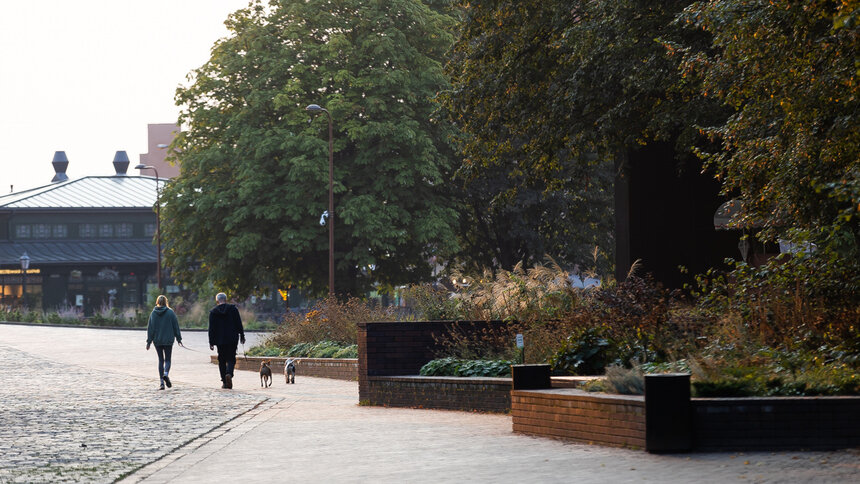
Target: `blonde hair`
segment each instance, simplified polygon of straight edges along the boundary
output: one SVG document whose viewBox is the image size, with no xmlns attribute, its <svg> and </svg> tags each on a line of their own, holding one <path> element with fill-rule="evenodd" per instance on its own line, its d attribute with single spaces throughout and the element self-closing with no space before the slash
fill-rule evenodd
<svg viewBox="0 0 860 484">
<path fill-rule="evenodd" d="M 156 305 L 160 307 L 168 307 L 168 301 L 165 295 L 159 295 L 156 300 Z"/>
</svg>

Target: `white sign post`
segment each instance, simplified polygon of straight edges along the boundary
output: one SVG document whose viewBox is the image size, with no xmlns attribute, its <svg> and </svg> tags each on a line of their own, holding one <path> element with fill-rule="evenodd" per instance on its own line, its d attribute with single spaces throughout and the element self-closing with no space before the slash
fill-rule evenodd
<svg viewBox="0 0 860 484">
<path fill-rule="evenodd" d="M 525 364 L 524 351 L 524 341 L 523 334 L 519 333 L 517 334 L 516 335 L 516 345 L 521 351 L 521 364 Z"/>
</svg>

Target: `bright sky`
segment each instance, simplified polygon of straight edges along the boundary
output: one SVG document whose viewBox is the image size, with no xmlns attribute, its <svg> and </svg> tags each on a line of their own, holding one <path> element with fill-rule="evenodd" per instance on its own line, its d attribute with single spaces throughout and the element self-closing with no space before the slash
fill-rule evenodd
<svg viewBox="0 0 860 484">
<path fill-rule="evenodd" d="M 67 174 L 72 179 L 90 175 L 112 175 L 114 171 L 111 163 L 117 150 L 126 150 L 133 167 L 147 150 L 147 124 L 176 122 L 179 110 L 173 100 L 176 87 L 185 83 L 187 73 L 207 62 L 213 42 L 229 34 L 223 22 L 231 12 L 248 5 L 249 0 L 1 0 L 0 5 L 0 194 L 8 193 L 12 184 L 16 191 L 48 184 L 55 173 L 50 163 L 55 151 L 65 150 L 70 162 Z"/>
</svg>

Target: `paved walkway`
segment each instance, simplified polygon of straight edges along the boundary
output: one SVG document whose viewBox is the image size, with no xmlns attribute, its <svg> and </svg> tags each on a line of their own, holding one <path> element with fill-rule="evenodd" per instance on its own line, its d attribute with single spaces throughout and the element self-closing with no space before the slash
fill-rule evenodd
<svg viewBox="0 0 860 484">
<path fill-rule="evenodd" d="M 304 377 L 299 372 L 296 385 L 286 385 L 280 375 L 271 388 L 261 390 L 256 372 L 238 372 L 232 391 L 221 390 L 216 366 L 211 364 L 204 333 L 187 333 L 184 339 L 193 352 L 174 347 L 173 388 L 158 392 L 155 351 L 145 351 L 145 332 L 0 325 L 0 369 L 4 378 L 0 391 L 0 482 L 128 482 L 160 483 L 267 482 L 519 482 L 860 482 L 860 454 L 856 451 L 651 455 L 643 452 L 577 444 L 513 434 L 509 416 L 500 415 L 358 406 L 357 383 Z"/>
</svg>

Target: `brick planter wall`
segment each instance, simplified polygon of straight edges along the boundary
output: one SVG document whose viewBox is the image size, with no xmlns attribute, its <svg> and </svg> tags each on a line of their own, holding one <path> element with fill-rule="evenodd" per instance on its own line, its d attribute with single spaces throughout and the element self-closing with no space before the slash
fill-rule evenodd
<svg viewBox="0 0 860 484">
<path fill-rule="evenodd" d="M 768 398 L 697 398 L 691 399 L 694 449 L 712 451 L 747 450 L 834 449 L 860 446 L 860 397 L 772 397 Z"/>
<path fill-rule="evenodd" d="M 646 441 L 645 402 L 642 396 L 598 394 L 567 388 L 546 390 L 513 390 L 511 398 L 511 410 L 514 432 L 606 445 L 645 449 Z"/>
<path fill-rule="evenodd" d="M 772 397 L 768 398 L 696 398 L 688 400 L 691 410 L 688 424 L 692 439 L 689 451 L 753 451 L 776 450 L 830 450 L 860 446 L 860 397 Z M 567 388 L 555 388 L 544 390 L 512 390 L 511 410 L 514 432 L 607 445 L 653 450 L 647 447 L 646 429 L 661 430 L 646 418 L 645 397 L 589 393 Z"/>
<path fill-rule="evenodd" d="M 438 340 L 456 328 L 471 332 L 477 332 L 504 327 L 507 323 L 496 321 L 481 321 L 477 322 L 461 321 L 433 321 L 431 322 L 370 322 L 358 323 L 358 360 L 359 400 L 374 405 L 382 405 L 386 403 L 374 400 L 377 393 L 370 388 L 369 377 L 392 376 L 416 376 L 423 365 L 436 358 L 441 349 Z"/>
<path fill-rule="evenodd" d="M 338 379 L 355 381 L 358 377 L 358 359 L 308 358 L 298 358 L 296 374 L 297 378 L 305 376 Z M 283 379 L 284 361 L 288 358 L 280 357 L 245 357 L 237 356 L 236 365 L 236 370 L 259 372 L 261 361 L 271 361 L 270 367 L 273 372 L 273 378 L 276 382 Z M 217 355 L 210 355 L 211 362 L 217 365 Z"/>
<path fill-rule="evenodd" d="M 398 377 L 369 377 L 366 386 L 367 401 L 377 405 L 400 407 L 413 407 L 455 410 L 497 412 L 507 412 L 510 408 L 511 378 L 424 377 L 420 376 L 400 376 Z"/>
</svg>

